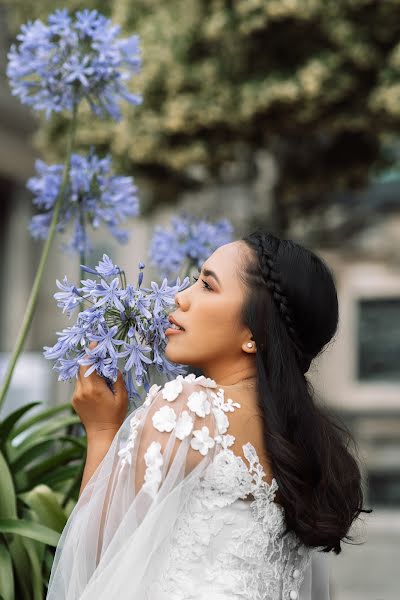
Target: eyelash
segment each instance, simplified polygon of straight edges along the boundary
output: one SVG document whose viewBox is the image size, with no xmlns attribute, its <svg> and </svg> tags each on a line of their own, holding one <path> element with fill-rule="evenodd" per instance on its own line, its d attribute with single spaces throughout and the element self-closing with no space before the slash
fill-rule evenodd
<svg viewBox="0 0 400 600">
<path fill-rule="evenodd" d="M 203 287 L 203 288 L 209 291 L 212 291 L 212 289 L 207 282 L 206 282 L 202 279 L 201 281 L 206 285 L 204 286 Z M 193 276 L 193 278 L 196 282 L 198 279 L 198 277 Z M 205 287 L 206 286 L 208 287 Z"/>
</svg>

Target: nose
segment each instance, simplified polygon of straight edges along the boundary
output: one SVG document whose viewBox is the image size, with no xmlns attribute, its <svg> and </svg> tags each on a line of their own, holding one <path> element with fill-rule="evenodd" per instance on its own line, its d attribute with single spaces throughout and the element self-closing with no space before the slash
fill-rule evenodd
<svg viewBox="0 0 400 600">
<path fill-rule="evenodd" d="M 176 306 L 181 308 L 181 310 L 187 310 L 188 304 L 188 297 L 186 293 L 185 295 L 186 290 L 187 289 L 183 290 L 182 290 L 175 295 L 175 302 Z"/>
</svg>

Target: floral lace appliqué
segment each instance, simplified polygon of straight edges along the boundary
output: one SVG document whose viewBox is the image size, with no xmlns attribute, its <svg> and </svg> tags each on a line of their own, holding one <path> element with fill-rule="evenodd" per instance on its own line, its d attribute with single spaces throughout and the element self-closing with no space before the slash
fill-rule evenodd
<svg viewBox="0 0 400 600">
<path fill-rule="evenodd" d="M 162 476 L 163 457 L 161 451 L 161 444 L 158 442 L 152 442 L 144 455 L 144 459 L 147 467 L 145 473 L 142 489 L 148 492 L 150 496 L 154 498 L 157 493 Z"/>
<path fill-rule="evenodd" d="M 182 391 L 183 387 L 182 381 L 183 379 L 181 375 L 177 375 L 179 376 L 175 379 L 170 381 L 165 384 L 162 390 L 162 397 L 166 400 L 170 402 L 175 401 L 176 399 Z"/>
<path fill-rule="evenodd" d="M 188 408 L 192 411 L 198 416 L 203 418 L 210 413 L 211 407 L 210 403 L 207 398 L 207 393 L 201 390 L 202 391 L 196 391 L 191 393 L 188 398 L 187 403 Z"/>
<path fill-rule="evenodd" d="M 148 407 L 152 402 L 155 398 L 157 394 L 160 390 L 162 386 L 155 384 L 153 384 L 150 388 L 145 400 L 143 404 L 143 406 Z"/>
<path fill-rule="evenodd" d="M 188 411 L 184 410 L 181 414 L 176 424 L 175 433 L 176 437 L 181 440 L 188 436 L 192 432 L 194 423 L 192 418 Z"/>
<path fill-rule="evenodd" d="M 200 383 L 206 390 L 193 392 L 187 402 L 187 409 L 178 414 L 168 405 L 153 415 L 153 424 L 160 431 L 173 431 L 178 439 L 183 440 L 190 436 L 190 446 L 205 457 L 213 448 L 213 457 L 196 483 L 174 525 L 172 535 L 165 542 L 166 565 L 154 579 L 155 590 L 161 589 L 170 600 L 190 600 L 199 597 L 199 587 L 204 596 L 229 598 L 233 600 L 298 600 L 299 591 L 310 556 L 310 550 L 304 546 L 293 532 L 285 533 L 285 509 L 274 501 L 279 485 L 274 477 L 269 484 L 265 479 L 265 473 L 254 447 L 250 442 L 242 446 L 244 459 L 231 450 L 236 438 L 229 434 L 229 414 L 242 405 L 224 397 L 224 391 L 211 380 L 191 374 L 183 379 L 191 383 Z M 163 457 L 160 443 L 152 442 L 146 452 L 145 457 L 147 467 L 144 486 L 153 498 L 157 494 L 162 478 Z M 214 437 L 206 425 L 193 431 L 193 415 L 204 417 L 212 412 L 215 419 L 216 431 Z M 170 382 L 166 401 L 173 402 L 179 395 L 179 383 Z"/>
<path fill-rule="evenodd" d="M 132 452 L 138 432 L 137 430 L 140 423 L 142 414 L 145 408 L 140 407 L 131 418 L 129 422 L 130 426 L 130 432 L 126 444 L 121 447 L 118 451 L 118 454 L 121 458 L 121 465 L 120 472 L 121 474 L 126 464 L 132 465 Z"/>
<path fill-rule="evenodd" d="M 171 432 L 174 428 L 176 424 L 176 413 L 171 407 L 167 406 L 162 406 L 152 417 L 152 422 L 154 427 L 160 432 Z"/>
<path fill-rule="evenodd" d="M 207 426 L 203 426 L 200 430 L 193 431 L 193 436 L 191 440 L 191 447 L 196 450 L 197 450 L 204 456 L 207 454 L 209 449 L 214 447 L 215 443 L 214 438 L 210 436 L 209 428 Z"/>
<path fill-rule="evenodd" d="M 307 555 L 296 536 L 282 535 L 285 528 L 284 509 L 273 501 L 279 485 L 274 478 L 270 484 L 264 480 L 264 472 L 253 446 L 249 443 L 243 446 L 243 452 L 248 464 L 226 447 L 216 454 L 197 484 L 174 526 L 172 537 L 165 550 L 168 560 L 162 572 L 158 574 L 155 583 L 173 600 L 191 600 L 199 596 L 199 587 L 204 596 L 227 598 L 235 600 L 290 600 L 297 597 L 307 561 Z M 255 501 L 240 504 L 250 494 L 254 495 Z M 224 442 L 225 447 L 235 437 L 228 434 Z"/>
</svg>

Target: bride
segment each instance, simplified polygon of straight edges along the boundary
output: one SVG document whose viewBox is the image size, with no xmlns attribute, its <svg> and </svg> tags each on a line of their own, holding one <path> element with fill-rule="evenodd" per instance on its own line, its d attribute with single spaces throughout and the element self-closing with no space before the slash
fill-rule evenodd
<svg viewBox="0 0 400 600">
<path fill-rule="evenodd" d="M 333 337 L 338 326 L 338 300 L 332 273 L 320 257 L 292 240 L 284 240 L 266 232 L 259 231 L 220 247 L 206 260 L 194 284 L 176 294 L 176 310 L 170 315 L 171 327 L 167 329 L 166 357 L 172 361 L 202 369 L 203 375 L 181 375 L 161 386 L 153 384 L 143 404 L 127 416 L 127 394 L 120 372 L 112 393 L 96 372 L 85 378 L 85 367 L 81 367 L 72 402 L 87 432 L 88 448 L 79 499 L 68 520 L 57 547 L 46 600 L 329 600 L 329 551 L 338 554 L 353 522 L 364 511 L 360 469 L 347 448 L 351 433 L 331 419 L 315 401 L 306 374 L 312 361 Z"/>
</svg>

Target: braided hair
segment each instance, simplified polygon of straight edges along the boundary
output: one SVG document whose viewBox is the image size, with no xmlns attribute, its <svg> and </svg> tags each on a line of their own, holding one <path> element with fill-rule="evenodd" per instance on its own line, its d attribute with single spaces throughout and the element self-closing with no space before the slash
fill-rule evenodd
<svg viewBox="0 0 400 600">
<path fill-rule="evenodd" d="M 362 508 L 363 500 L 361 473 L 356 460 L 347 447 L 351 441 L 356 448 L 355 441 L 350 431 L 319 402 L 315 402 L 315 393 L 306 375 L 312 361 L 334 337 L 338 324 L 338 300 L 333 276 L 325 262 L 310 250 L 291 240 L 283 240 L 268 232 L 258 230 L 241 239 L 252 252 L 247 253 L 239 274 L 246 290 L 242 313 L 242 321 L 250 330 L 257 347 L 256 358 L 258 403 L 263 415 L 265 445 L 273 473 L 279 488 L 278 498 L 285 510 L 286 531 L 294 531 L 305 545 L 321 547 L 325 552 L 333 550 L 338 555 L 341 551 L 341 541 L 353 539 L 348 533 L 353 521 L 363 512 L 372 512 Z"/>
<path fill-rule="evenodd" d="M 263 280 L 278 310 L 280 315 L 286 326 L 287 331 L 294 344 L 294 348 L 299 365 L 303 373 L 307 372 L 313 357 L 307 352 L 303 343 L 299 337 L 296 330 L 292 311 L 284 289 L 281 272 L 278 270 L 275 259 L 278 254 L 281 242 L 279 238 L 271 234 L 267 235 L 255 232 L 246 239 L 247 243 L 253 247 L 256 251 L 258 256 L 261 274 Z"/>
</svg>

